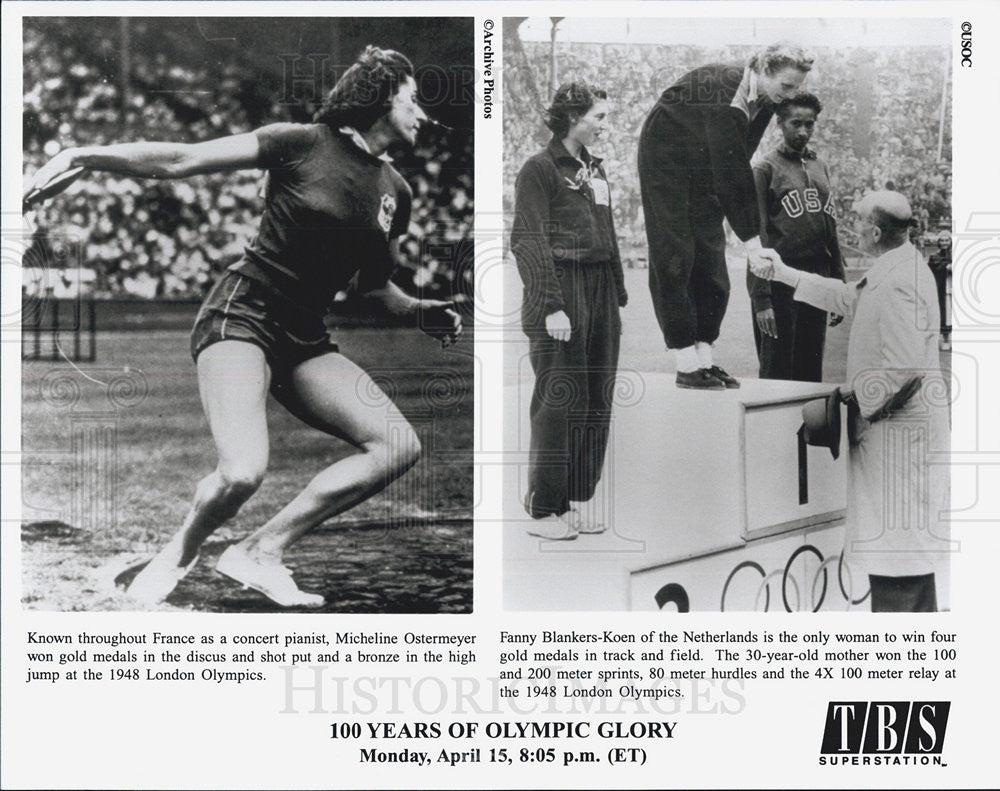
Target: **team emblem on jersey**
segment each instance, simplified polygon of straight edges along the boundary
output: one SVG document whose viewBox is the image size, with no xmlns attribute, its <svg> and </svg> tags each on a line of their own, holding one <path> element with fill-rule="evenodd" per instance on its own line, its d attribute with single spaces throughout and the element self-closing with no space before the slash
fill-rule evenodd
<svg viewBox="0 0 1000 791">
<path fill-rule="evenodd" d="M 836 207 L 831 194 L 827 198 L 825 206 L 821 201 L 821 195 L 817 189 L 813 187 L 804 188 L 801 196 L 798 189 L 792 189 L 782 197 L 781 204 L 790 218 L 798 218 L 806 212 L 813 213 L 824 211 L 836 220 Z"/>
<path fill-rule="evenodd" d="M 378 219 L 380 226 L 386 233 L 390 232 L 394 215 L 396 208 L 396 201 L 393 195 L 388 194 L 384 194 L 381 199 L 381 204 Z"/>
</svg>

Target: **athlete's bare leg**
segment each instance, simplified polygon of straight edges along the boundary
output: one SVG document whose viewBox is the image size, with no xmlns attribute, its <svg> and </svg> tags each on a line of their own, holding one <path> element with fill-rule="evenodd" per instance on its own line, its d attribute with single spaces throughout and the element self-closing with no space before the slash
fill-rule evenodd
<svg viewBox="0 0 1000 791">
<path fill-rule="evenodd" d="M 307 361 L 293 371 L 290 396 L 285 404 L 305 422 L 352 444 L 358 451 L 338 461 L 315 476 L 301 493 L 252 535 L 226 550 L 217 563 L 217 570 L 243 584 L 259 591 L 282 606 L 318 607 L 324 605 L 324 596 L 300 591 L 281 560 L 284 550 L 306 532 L 328 518 L 348 509 L 373 495 L 409 469 L 419 458 L 420 448 L 418 438 L 400 412 L 364 371 L 339 354 L 333 353 Z"/>
<path fill-rule="evenodd" d="M 302 492 L 265 524 L 238 546 L 249 558 L 262 563 L 278 562 L 285 549 L 311 528 L 369 498 L 411 468 L 420 456 L 420 440 L 399 410 L 362 369 L 340 354 L 332 353 L 308 360 L 295 369 L 291 378 L 295 401 L 293 411 L 309 424 L 352 444 L 358 451 L 338 461 L 315 476 Z"/>
<path fill-rule="evenodd" d="M 128 593 L 143 600 L 158 601 L 167 596 L 184 574 L 184 570 L 196 557 L 200 545 L 215 529 L 234 516 L 242 505 L 260 486 L 268 461 L 268 437 L 266 419 L 266 400 L 270 379 L 270 371 L 261 349 L 255 345 L 239 341 L 221 341 L 206 348 L 198 357 L 197 366 L 200 395 L 218 453 L 218 464 L 215 470 L 198 483 L 192 505 L 180 529 L 130 585 Z"/>
</svg>

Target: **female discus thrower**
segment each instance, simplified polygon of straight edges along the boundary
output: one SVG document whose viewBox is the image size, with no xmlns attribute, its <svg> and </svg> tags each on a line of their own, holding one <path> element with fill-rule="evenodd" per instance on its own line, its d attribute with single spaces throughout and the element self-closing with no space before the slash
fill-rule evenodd
<svg viewBox="0 0 1000 791">
<path fill-rule="evenodd" d="M 619 308 L 625 306 L 627 298 L 612 213 L 608 180 L 600 160 L 587 150 L 605 130 L 609 107 L 605 91 L 581 82 L 570 82 L 559 87 L 547 112 L 547 125 L 554 135 L 547 147 L 527 160 L 517 176 L 511 246 L 525 287 L 522 308 L 523 329 L 528 336 L 535 383 L 530 410 L 531 435 L 526 510 L 535 521 L 527 532 L 551 540 L 572 540 L 580 533 L 601 533 L 607 526 L 582 506 L 593 497 L 601 474 L 608 441 L 621 331 Z"/>
<path fill-rule="evenodd" d="M 75 166 L 138 177 L 173 178 L 218 171 L 257 168 L 269 171 L 264 211 L 256 238 L 216 284 L 201 307 L 192 333 L 191 348 L 196 361 L 200 394 L 219 457 L 217 468 L 198 484 L 192 506 L 179 531 L 133 580 L 127 593 L 144 602 L 163 600 L 197 562 L 201 542 L 236 512 L 261 484 L 269 454 L 265 407 L 268 389 L 286 408 L 308 424 L 352 444 L 358 451 L 318 473 L 304 490 L 259 529 L 221 554 L 216 570 L 285 606 L 322 606 L 325 597 L 299 590 L 281 559 L 284 551 L 296 540 L 323 521 L 362 502 L 406 472 L 417 460 L 421 449 L 416 435 L 389 399 L 377 405 L 360 401 L 357 394 L 375 389 L 366 373 L 336 350 L 324 327 L 324 309 L 356 274 L 357 288 L 396 314 L 418 317 L 420 326 L 447 345 L 461 333 L 461 319 L 448 302 L 412 299 L 389 280 L 397 252 L 396 240 L 408 227 L 412 192 L 400 175 L 381 156 L 393 142 L 413 145 L 425 114 L 417 103 L 412 64 L 401 53 L 369 46 L 338 82 L 311 124 L 276 123 L 251 132 L 199 144 L 139 143 L 64 150 L 37 172 L 28 188 L 39 189 Z"/>
</svg>

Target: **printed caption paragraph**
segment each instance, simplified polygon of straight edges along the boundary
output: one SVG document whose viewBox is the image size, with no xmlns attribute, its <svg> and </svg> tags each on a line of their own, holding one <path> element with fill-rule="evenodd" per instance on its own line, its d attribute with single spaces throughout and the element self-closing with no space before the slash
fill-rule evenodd
<svg viewBox="0 0 1000 791">
<path fill-rule="evenodd" d="M 499 675 L 503 697 L 626 698 L 655 700 L 685 697 L 684 689 L 673 682 L 693 680 L 795 680 L 902 679 L 934 681 L 958 677 L 952 662 L 957 658 L 956 634 L 934 630 L 917 630 L 897 633 L 883 630 L 828 632 L 753 631 L 657 629 L 638 634 L 608 630 L 598 632 L 552 631 L 518 633 L 500 632 Z"/>
<path fill-rule="evenodd" d="M 401 635 L 347 631 L 334 632 L 242 634 L 238 633 L 192 634 L 154 631 L 143 633 L 52 633 L 29 630 L 26 640 L 27 682 L 160 681 L 234 683 L 265 681 L 270 669 L 300 666 L 396 664 L 420 663 L 465 666 L 475 662 L 476 635 L 407 633 Z"/>
</svg>

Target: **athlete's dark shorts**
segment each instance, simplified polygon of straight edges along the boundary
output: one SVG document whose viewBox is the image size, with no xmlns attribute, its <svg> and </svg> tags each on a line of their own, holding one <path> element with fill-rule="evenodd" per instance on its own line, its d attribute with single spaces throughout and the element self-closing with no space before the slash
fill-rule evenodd
<svg viewBox="0 0 1000 791">
<path fill-rule="evenodd" d="M 330 338 L 321 315 L 298 305 L 261 283 L 238 272 L 227 271 L 214 286 L 200 308 L 191 336 L 191 353 L 195 360 L 206 347 L 224 340 L 236 340 L 251 343 L 262 349 L 272 372 L 271 391 L 282 390 L 289 382 L 292 371 L 301 363 L 312 358 L 339 350 Z"/>
</svg>

